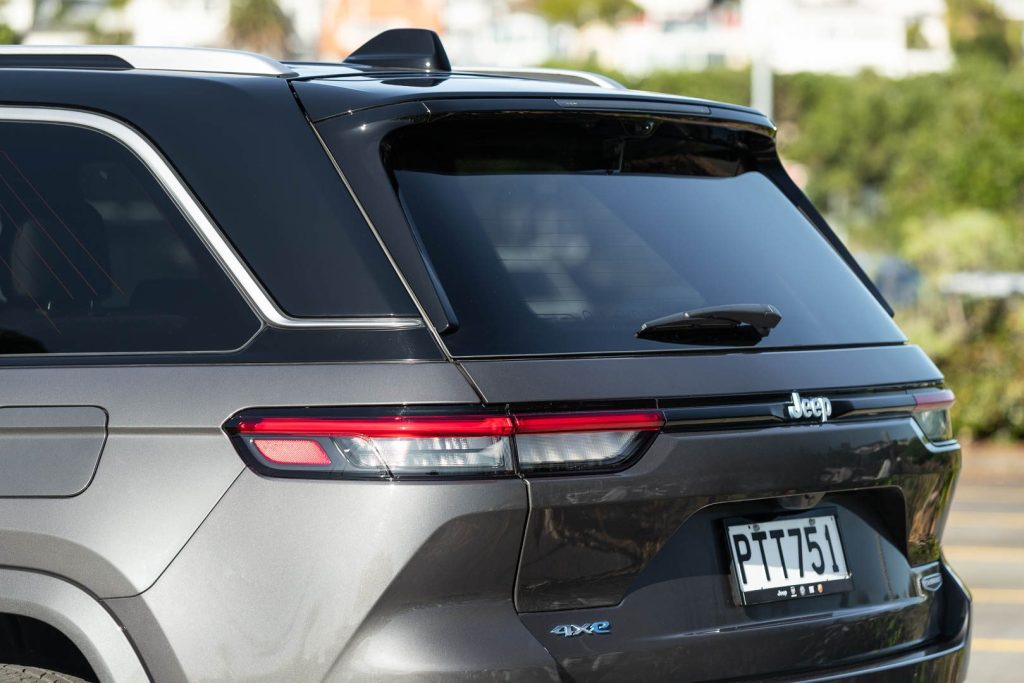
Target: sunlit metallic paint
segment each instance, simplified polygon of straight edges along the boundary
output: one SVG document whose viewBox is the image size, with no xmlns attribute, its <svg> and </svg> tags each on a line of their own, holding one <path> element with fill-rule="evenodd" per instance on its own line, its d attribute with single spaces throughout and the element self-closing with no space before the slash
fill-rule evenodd
<svg viewBox="0 0 1024 683">
<path fill-rule="evenodd" d="M 79 495 L 68 498 L 0 498 L 0 545 L 4 565 L 36 569 L 68 578 L 102 597 L 134 595 L 149 588 L 245 467 L 221 428 L 223 421 L 243 408 L 263 405 L 286 406 L 351 403 L 366 405 L 412 402 L 468 403 L 477 399 L 456 368 L 446 363 L 358 363 L 350 364 L 80 367 L 76 368 L 0 368 L 0 405 L 49 406 L 94 404 L 104 407 L 108 414 L 108 438 L 92 483 Z"/>
<path fill-rule="evenodd" d="M 150 680 L 121 624 L 94 597 L 80 587 L 60 578 L 35 572 L 4 568 L 0 570 L 0 612 L 30 617 L 52 625 L 68 637 L 83 654 L 101 681 L 115 681 L 119 683 L 139 683 Z"/>
<path fill-rule="evenodd" d="M 529 621 L 554 618 L 545 612 L 517 613 L 513 599 L 517 594 L 542 605 L 562 599 L 536 583 L 537 576 L 566 581 L 574 602 L 620 597 L 600 610 L 624 610 L 680 580 L 669 551 L 676 535 L 691 533 L 708 503 L 770 497 L 776 505 L 792 505 L 797 493 L 878 488 L 877 530 L 894 594 L 865 609 L 843 604 L 830 619 L 865 628 L 848 646 L 863 654 L 880 643 L 871 623 L 899 624 L 913 651 L 876 651 L 877 660 L 853 665 L 880 680 L 907 680 L 913 668 L 928 681 L 962 677 L 968 614 L 964 592 L 952 574 L 936 594 L 915 593 L 909 563 L 933 564 L 958 451 L 913 445 L 910 419 L 888 419 L 871 427 L 836 423 L 784 427 L 769 436 L 771 459 L 747 436 L 728 435 L 720 452 L 712 435 L 664 434 L 634 467 L 619 475 L 580 479 L 407 483 L 271 480 L 245 468 L 219 426 L 230 416 L 246 408 L 426 404 L 553 402 L 692 400 L 769 394 L 938 383 L 942 376 L 917 348 L 901 346 L 774 353 L 465 363 L 470 383 L 455 363 L 377 362 L 363 340 L 359 363 L 306 364 L 293 344 L 283 364 L 75 367 L 71 358 L 50 360 L 70 367 L 0 368 L 0 406 L 98 405 L 109 413 L 109 438 L 92 483 L 84 492 L 71 498 L 0 499 L 0 544 L 7 565 L 61 577 L 80 585 L 94 607 L 64 609 L 58 590 L 33 592 L 23 606 L 84 643 L 105 639 L 110 624 L 91 621 L 88 612 L 105 605 L 135 646 L 155 680 L 429 680 L 476 679 L 559 680 L 570 666 L 590 678 L 631 679 L 630 667 L 613 667 L 614 659 L 556 653 Z M 232 214 L 236 229 L 282 203 L 280 195 L 252 196 L 251 189 L 204 166 L 224 124 L 221 110 L 294 102 L 283 79 L 30 71 L 5 78 L 8 101 L 118 113 L 154 137 L 213 215 Z M 601 502 L 622 521 L 631 507 L 653 516 L 649 528 L 636 526 L 640 551 L 612 547 L 627 534 L 612 525 L 594 532 L 598 575 L 584 566 L 579 580 L 533 553 L 550 533 L 578 532 Z M 409 102 L 423 94 L 423 84 L 389 84 L 360 76 L 348 84 L 297 84 L 311 117 L 338 115 L 375 104 Z M 593 94 L 591 87 L 463 76 L 441 81 L 432 92 L 445 97 Z M 678 662 L 637 650 L 637 671 L 672 680 L 690 655 L 684 640 Z M 790 635 L 805 644 L 820 624 L 805 613 L 776 631 L 784 639 L 754 639 L 759 647 L 784 646 Z M 718 565 L 707 572 L 717 591 L 690 612 L 709 620 L 737 608 L 715 601 L 728 584 Z M 905 492 L 910 546 L 901 550 L 894 515 Z M 93 664 L 104 680 L 134 680 L 107 674 L 124 646 L 116 645 Z M 771 126 L 763 117 L 743 108 L 728 108 L 755 128 Z M 940 496 L 930 514 L 915 515 L 929 492 Z M 571 542 L 565 545 L 570 566 L 586 559 Z M 562 530 L 533 523 L 557 511 Z M 934 605 L 944 602 L 941 631 L 933 631 Z M 563 610 L 551 623 L 574 622 L 578 610 Z M 815 440 L 813 429 L 848 438 Z M 257 118 L 237 116 L 237 126 L 252 125 Z M 949 640 L 913 640 L 926 632 Z M 695 657 L 732 654 L 703 649 Z M 663 560 L 671 567 L 652 575 Z"/>
<path fill-rule="evenodd" d="M 108 602 L 132 632 L 148 634 L 140 646 L 158 680 L 347 680 L 446 679 L 483 673 L 496 678 L 503 672 L 528 680 L 557 680 L 552 659 L 521 623 L 512 603 L 512 588 L 527 506 L 526 485 L 515 479 L 453 483 L 272 480 L 245 471 L 157 584 L 140 597 Z"/>
</svg>

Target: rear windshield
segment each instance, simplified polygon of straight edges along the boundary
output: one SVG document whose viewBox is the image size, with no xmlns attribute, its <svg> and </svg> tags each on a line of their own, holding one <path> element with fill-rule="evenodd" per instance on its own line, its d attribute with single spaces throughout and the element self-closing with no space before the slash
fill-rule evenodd
<svg viewBox="0 0 1024 683">
<path fill-rule="evenodd" d="M 636 338 L 635 333 L 645 321 L 698 308 L 732 304 L 770 304 L 782 313 L 782 322 L 756 348 L 845 345 L 903 341 L 903 336 L 880 305 L 818 231 L 767 177 L 754 170 L 748 139 L 736 131 L 675 120 L 594 115 L 460 115 L 400 129 L 384 140 L 382 151 L 410 223 L 422 243 L 460 325 L 444 339 L 456 356 L 499 356 L 692 350 L 732 344 L 719 338 L 680 343 Z"/>
</svg>

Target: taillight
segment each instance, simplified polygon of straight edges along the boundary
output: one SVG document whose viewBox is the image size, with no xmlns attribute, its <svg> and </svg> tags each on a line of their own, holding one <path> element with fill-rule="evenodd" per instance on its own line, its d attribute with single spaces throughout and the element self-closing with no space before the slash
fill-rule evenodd
<svg viewBox="0 0 1024 683">
<path fill-rule="evenodd" d="M 350 478 L 388 478 L 444 476 L 499 476 L 513 473 L 510 440 L 512 429 L 511 419 L 504 416 L 407 417 L 403 416 L 384 416 L 368 418 L 299 418 L 269 417 L 240 420 L 228 429 L 239 438 L 261 472 L 289 476 L 323 475 Z M 276 455 L 289 443 L 296 444 L 293 449 L 310 449 L 310 460 L 301 463 L 296 457 L 281 458 Z M 317 446 L 326 458 L 326 462 L 316 459 L 310 446 Z M 275 452 L 266 451 L 265 443 L 275 444 Z"/>
<path fill-rule="evenodd" d="M 559 414 L 422 416 L 392 415 L 364 417 L 240 417 L 225 426 L 248 461 L 259 472 L 275 476 L 393 479 L 404 478 L 513 476 L 518 470 L 524 474 L 604 470 L 621 466 L 642 450 L 665 423 L 662 413 L 655 411 L 610 412 Z"/>
<path fill-rule="evenodd" d="M 953 437 L 949 410 L 955 401 L 954 392 L 947 390 L 938 390 L 914 394 L 915 404 L 913 416 L 915 420 L 928 440 L 932 442 L 950 441 Z"/>
<path fill-rule="evenodd" d="M 664 424 L 664 416 L 659 412 L 630 412 L 550 415 L 524 415 L 515 417 L 516 434 L 515 438 L 519 467 L 525 473 L 572 471 L 612 468 L 621 465 L 639 452 L 649 441 L 649 435 L 660 430 Z"/>
</svg>

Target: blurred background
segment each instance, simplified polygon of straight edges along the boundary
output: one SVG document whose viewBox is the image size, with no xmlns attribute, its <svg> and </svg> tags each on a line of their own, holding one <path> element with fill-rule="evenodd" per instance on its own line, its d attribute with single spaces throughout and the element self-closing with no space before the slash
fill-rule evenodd
<svg viewBox="0 0 1024 683">
<path fill-rule="evenodd" d="M 1024 493 L 1024 137 L 1024 0 L 241 0 L 0 0 L 0 42 L 34 44 L 117 43 L 244 48 L 283 58 L 339 60 L 382 29 L 405 26 L 428 27 L 440 33 L 455 65 L 560 66 L 603 71 L 631 87 L 755 105 L 771 114 L 778 125 L 780 150 L 792 175 L 830 219 L 897 310 L 899 325 L 939 363 L 959 400 L 954 413 L 959 436 L 966 446 L 964 475 L 947 536 L 947 554 L 974 590 L 977 606 L 972 681 L 1020 680 L 1024 661 Z"/>
</svg>

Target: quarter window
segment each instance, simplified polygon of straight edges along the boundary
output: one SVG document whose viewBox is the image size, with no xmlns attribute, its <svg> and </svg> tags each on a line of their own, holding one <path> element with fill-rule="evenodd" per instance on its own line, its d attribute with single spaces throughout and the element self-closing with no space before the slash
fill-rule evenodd
<svg viewBox="0 0 1024 683">
<path fill-rule="evenodd" d="M 183 215 L 139 159 L 127 147 L 102 133 L 70 125 L 46 123 L 0 122 L 0 354 L 175 352 L 228 350 L 239 347 L 259 329 L 258 320 Z"/>
</svg>

